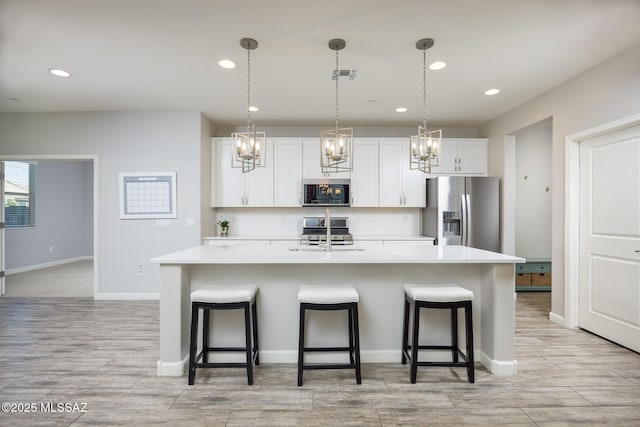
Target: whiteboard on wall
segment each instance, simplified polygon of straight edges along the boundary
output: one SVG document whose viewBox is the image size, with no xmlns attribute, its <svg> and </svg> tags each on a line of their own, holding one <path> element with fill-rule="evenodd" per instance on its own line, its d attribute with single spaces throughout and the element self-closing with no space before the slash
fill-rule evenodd
<svg viewBox="0 0 640 427">
<path fill-rule="evenodd" d="M 176 172 L 171 173 L 119 173 L 120 193 L 120 219 L 150 219 L 177 218 L 176 201 Z"/>
</svg>

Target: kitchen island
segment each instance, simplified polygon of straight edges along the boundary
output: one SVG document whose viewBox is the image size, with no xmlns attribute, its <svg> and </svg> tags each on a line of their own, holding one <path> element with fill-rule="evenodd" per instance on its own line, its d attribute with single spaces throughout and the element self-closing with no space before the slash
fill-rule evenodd
<svg viewBox="0 0 640 427">
<path fill-rule="evenodd" d="M 300 284 L 351 284 L 359 290 L 360 339 L 363 362 L 400 362 L 404 283 L 455 283 L 474 291 L 473 314 L 476 359 L 495 375 L 513 375 L 517 372 L 514 348 L 514 333 L 515 263 L 525 262 L 522 258 L 461 246 L 421 246 L 334 247 L 332 252 L 326 252 L 320 248 L 304 246 L 215 246 L 203 245 L 155 258 L 150 262 L 160 264 L 160 358 L 157 365 L 158 376 L 176 376 L 185 374 L 188 358 L 191 290 L 209 284 L 255 284 L 259 286 L 258 306 L 260 357 L 262 363 L 296 363 L 297 357 L 298 320 L 299 311 L 297 292 Z M 426 324 L 421 326 L 426 342 L 437 340 L 446 344 L 450 338 L 448 314 L 443 310 L 430 310 L 423 317 Z M 307 335 L 316 344 L 322 345 L 346 338 L 337 332 L 332 336 L 323 328 L 322 335 L 312 326 Z M 318 313 L 318 324 L 336 324 L 331 330 L 344 331 L 340 325 L 347 320 L 330 313 Z M 213 326 L 226 323 L 227 328 L 220 331 L 222 341 L 243 338 L 240 330 L 235 331 L 235 337 L 227 330 L 234 322 L 215 322 Z"/>
</svg>

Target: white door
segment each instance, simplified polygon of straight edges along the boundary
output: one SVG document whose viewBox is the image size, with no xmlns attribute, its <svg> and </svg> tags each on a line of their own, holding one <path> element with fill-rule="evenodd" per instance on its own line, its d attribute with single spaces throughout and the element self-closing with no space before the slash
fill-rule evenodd
<svg viewBox="0 0 640 427">
<path fill-rule="evenodd" d="M 632 128 L 611 133 L 582 142 L 580 146 L 580 261 L 579 284 L 579 326 L 603 337 L 636 351 L 640 351 L 640 125 Z"/>
<path fill-rule="evenodd" d="M 4 162 L 0 162 L 0 296 L 5 294 L 5 229 L 4 206 L 5 205 L 4 198 Z"/>
</svg>

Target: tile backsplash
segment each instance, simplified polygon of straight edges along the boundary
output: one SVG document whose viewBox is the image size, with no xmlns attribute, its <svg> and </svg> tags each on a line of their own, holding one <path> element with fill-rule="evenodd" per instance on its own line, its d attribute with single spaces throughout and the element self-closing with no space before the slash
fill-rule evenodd
<svg viewBox="0 0 640 427">
<path fill-rule="evenodd" d="M 306 216 L 325 216 L 325 208 L 310 208 L 219 208 L 215 209 L 217 220 L 227 220 L 231 221 L 230 234 L 235 235 L 299 235 L 302 230 L 302 218 Z M 348 216 L 350 232 L 355 235 L 368 235 L 375 234 L 409 236 L 421 235 L 420 222 L 420 208 L 331 208 L 331 216 Z M 204 231 L 204 235 L 215 236 L 218 230 L 210 230 L 210 232 Z"/>
</svg>

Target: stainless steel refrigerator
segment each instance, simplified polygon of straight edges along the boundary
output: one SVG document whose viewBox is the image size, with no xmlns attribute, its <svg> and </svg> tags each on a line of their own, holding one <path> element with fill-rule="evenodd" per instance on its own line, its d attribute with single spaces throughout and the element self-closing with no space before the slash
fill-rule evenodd
<svg viewBox="0 0 640 427">
<path fill-rule="evenodd" d="M 426 179 L 426 207 L 423 211 L 422 226 L 423 235 L 434 237 L 437 245 L 464 245 L 496 252 L 500 252 L 499 203 L 499 177 L 438 177 Z"/>
</svg>

